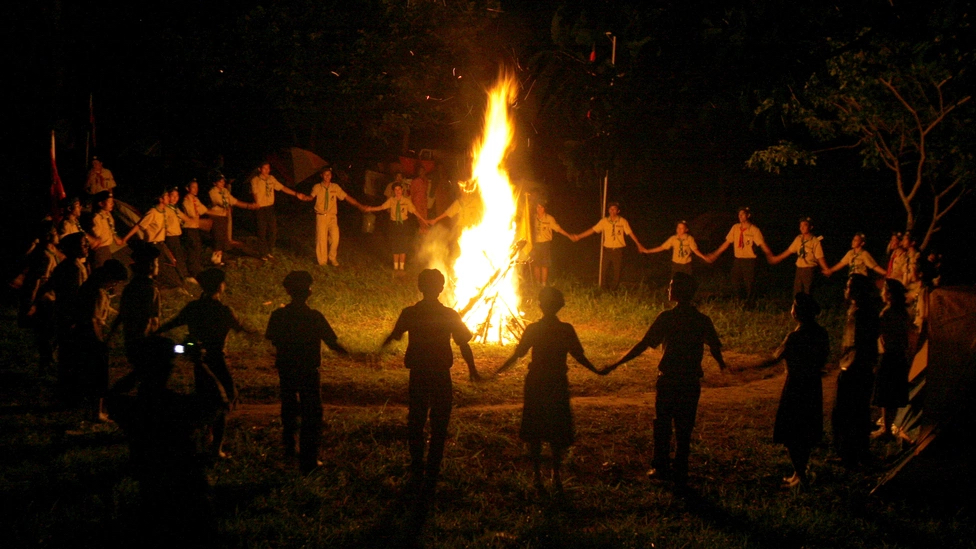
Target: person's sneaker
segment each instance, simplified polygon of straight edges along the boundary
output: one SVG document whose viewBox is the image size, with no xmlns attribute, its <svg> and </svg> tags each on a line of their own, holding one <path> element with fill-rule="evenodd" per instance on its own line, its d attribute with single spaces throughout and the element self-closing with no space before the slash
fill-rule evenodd
<svg viewBox="0 0 976 549">
<path fill-rule="evenodd" d="M 330 260 L 329 263 L 330 264 L 334 267 L 339 267 L 339 263 L 335 260 Z"/>
<path fill-rule="evenodd" d="M 191 276 L 186 278 L 186 281 L 195 285 L 198 285 L 199 287 L 199 283 L 195 277 L 194 277 Z"/>
<path fill-rule="evenodd" d="M 666 470 L 658 468 L 652 468 L 647 471 L 646 475 L 649 480 L 667 480 L 670 476 L 669 472 Z"/>
</svg>

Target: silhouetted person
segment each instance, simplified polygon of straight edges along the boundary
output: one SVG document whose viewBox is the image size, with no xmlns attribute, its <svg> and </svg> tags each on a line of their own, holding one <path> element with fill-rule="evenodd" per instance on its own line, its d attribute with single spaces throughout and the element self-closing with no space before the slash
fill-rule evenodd
<svg viewBox="0 0 976 549">
<path fill-rule="evenodd" d="M 905 406 L 909 403 L 909 384 L 908 379 L 911 363 L 911 346 L 909 336 L 910 330 L 913 326 L 906 304 L 906 288 L 900 281 L 891 278 L 886 279 L 882 297 L 886 306 L 880 314 L 879 341 L 881 356 L 874 387 L 873 404 L 882 408 L 882 427 L 871 434 L 873 438 L 893 438 L 892 427 L 898 408 Z"/>
<path fill-rule="evenodd" d="M 102 266 L 95 269 L 79 290 L 77 316 L 71 336 L 73 359 L 80 391 L 88 405 L 89 419 L 93 421 L 105 421 L 109 418 L 105 412 L 103 399 L 108 388 L 109 360 L 107 337 L 108 329 L 107 320 L 111 310 L 111 297 L 117 285 L 127 279 L 128 273 L 124 265 L 116 259 L 107 259 Z"/>
<path fill-rule="evenodd" d="M 140 545 L 155 547 L 216 547 L 217 529 L 206 473 L 209 456 L 200 451 L 198 442 L 206 428 L 222 410 L 223 403 L 212 394 L 181 394 L 167 388 L 167 382 L 173 369 L 174 341 L 153 335 L 140 341 L 134 355 L 140 384 L 135 398 L 124 393 L 131 387 L 120 390 L 114 385 L 108 399 L 109 410 L 113 419 L 121 426 L 128 440 L 133 475 L 138 482 L 141 501 Z"/>
<path fill-rule="evenodd" d="M 445 278 L 438 269 L 426 269 L 418 275 L 418 287 L 424 297 L 421 301 L 402 310 L 393 330 L 381 346 L 385 346 L 409 332 L 408 344 L 404 359 L 405 366 L 410 370 L 409 385 L 408 439 L 411 458 L 409 488 L 415 489 L 421 486 L 430 494 L 435 489 L 441 466 L 453 399 L 450 369 L 453 364 L 452 339 L 457 344 L 474 380 L 478 379 L 472 351 L 468 343 L 473 336 L 457 312 L 439 302 L 438 298 L 444 287 Z M 429 414 L 430 420 L 430 440 L 426 465 L 424 460 L 425 444 L 424 429 Z"/>
<path fill-rule="evenodd" d="M 286 457 L 293 458 L 298 453 L 301 472 L 308 473 L 322 463 L 318 460 L 322 427 L 322 407 L 319 368 L 321 364 L 321 346 L 323 342 L 336 353 L 347 355 L 347 350 L 338 343 L 337 336 L 322 313 L 309 307 L 307 301 L 311 294 L 312 276 L 306 271 L 291 271 L 282 283 L 292 300 L 289 304 L 271 313 L 265 337 L 276 347 L 276 366 L 279 377 L 284 450 Z M 299 452 L 296 452 L 296 434 L 299 434 Z M 299 433 L 299 418 L 301 418 L 301 428 Z"/>
<path fill-rule="evenodd" d="M 790 314 L 799 323 L 795 330 L 789 334 L 770 360 L 763 363 L 762 367 L 771 366 L 782 360 L 786 361 L 787 374 L 775 420 L 773 442 L 785 445 L 794 470 L 794 475 L 784 478 L 783 488 L 791 488 L 809 483 L 807 468 L 812 450 L 821 441 L 823 434 L 823 396 L 821 375 L 829 355 L 829 338 L 826 330 L 815 321 L 821 308 L 808 293 L 797 292 Z"/>
<path fill-rule="evenodd" d="M 571 355 L 582 365 L 597 374 L 603 374 L 586 358 L 584 350 L 572 325 L 559 320 L 556 315 L 565 303 L 562 293 L 555 288 L 545 287 L 539 293 L 539 303 L 544 315 L 539 321 L 528 325 L 513 353 L 495 373 L 498 374 L 506 370 L 532 349 L 532 357 L 525 380 L 523 413 L 519 437 L 529 445 L 536 488 L 541 491 L 543 487 L 541 473 L 541 449 L 543 441 L 548 442 L 553 455 L 552 472 L 552 483 L 557 492 L 562 492 L 561 465 L 567 449 L 574 442 L 574 434 L 567 374 L 567 355 Z"/>
<path fill-rule="evenodd" d="M 39 226 L 38 244 L 27 255 L 27 266 L 19 298 L 18 323 L 22 327 L 31 329 L 38 354 L 38 375 L 43 376 L 49 375 L 54 361 L 55 329 L 54 317 L 55 293 L 50 280 L 55 269 L 64 257 L 58 249 L 59 238 L 55 224 L 48 219 Z"/>
<path fill-rule="evenodd" d="M 155 279 L 158 273 L 160 252 L 156 247 L 141 241 L 132 241 L 132 264 L 130 268 L 133 275 L 121 294 L 118 314 L 112 322 L 110 333 L 114 333 L 122 325 L 126 357 L 133 366 L 135 362 L 133 354 L 141 340 L 158 330 L 161 322 L 161 298 L 159 289 Z"/>
<path fill-rule="evenodd" d="M 676 484 L 683 485 L 687 479 L 691 437 L 696 417 L 701 388 L 703 345 L 707 344 L 720 369 L 725 370 L 726 366 L 721 353 L 721 342 L 710 318 L 697 310 L 692 303 L 698 284 L 692 276 L 679 272 L 672 277 L 669 287 L 669 299 L 677 303 L 675 307 L 659 314 L 642 339 L 621 359 L 606 369 L 606 373 L 642 354 L 646 349 L 663 344 L 663 355 L 658 366 L 659 373 L 656 385 L 653 468 L 647 473 L 650 478 L 672 478 Z M 672 423 L 676 442 L 674 462 L 670 458 Z"/>
<path fill-rule="evenodd" d="M 226 339 L 230 331 L 251 332 L 240 323 L 231 308 L 219 301 L 226 287 L 224 271 L 212 267 L 200 273 L 197 279 L 203 291 L 200 298 L 187 304 L 178 315 L 161 326 L 158 332 L 165 332 L 185 324 L 188 328 L 188 352 L 194 363 L 194 375 L 197 393 L 209 397 L 216 394 L 227 401 L 230 410 L 236 402 L 238 393 L 225 359 L 225 349 Z M 227 420 L 225 414 L 219 414 L 213 425 L 213 457 L 227 458 L 221 447 Z"/>
<path fill-rule="evenodd" d="M 58 350 L 57 382 L 60 395 L 70 403 L 75 403 L 78 397 L 75 361 L 75 355 L 71 346 L 71 335 L 78 317 L 79 295 L 81 287 L 88 277 L 89 272 L 85 260 L 88 254 L 88 241 L 83 232 L 75 232 L 62 237 L 59 246 L 65 257 L 52 271 L 50 283 L 55 295 L 54 317 L 55 321 L 55 345 Z"/>
<path fill-rule="evenodd" d="M 850 302 L 844 331 L 835 405 L 831 417 L 832 422 L 833 444 L 845 467 L 854 468 L 869 461 L 869 434 L 872 428 L 870 409 L 875 367 L 878 361 L 879 309 L 873 285 L 866 275 L 855 274 L 850 276 L 844 295 Z"/>
</svg>

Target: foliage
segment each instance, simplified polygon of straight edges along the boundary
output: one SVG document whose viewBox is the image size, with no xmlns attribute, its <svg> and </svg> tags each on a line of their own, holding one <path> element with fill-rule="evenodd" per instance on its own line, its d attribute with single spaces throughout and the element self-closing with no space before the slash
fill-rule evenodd
<svg viewBox="0 0 976 549">
<path fill-rule="evenodd" d="M 778 173 L 781 168 L 790 164 L 813 164 L 821 153 L 839 149 L 856 149 L 862 156 L 865 167 L 888 169 L 906 214 L 906 230 L 923 230 L 922 247 L 926 246 L 945 216 L 959 204 L 970 191 L 974 182 L 972 146 L 976 141 L 971 122 L 974 115 L 971 99 L 972 79 L 969 69 L 974 60 L 969 22 L 940 19 L 938 7 L 921 22 L 922 28 L 864 29 L 852 38 L 827 40 L 832 52 L 799 90 L 781 103 L 767 99 L 757 110 L 757 114 L 778 115 L 804 128 L 813 141 L 827 146 L 815 152 L 788 140 L 754 153 L 746 164 Z"/>
</svg>

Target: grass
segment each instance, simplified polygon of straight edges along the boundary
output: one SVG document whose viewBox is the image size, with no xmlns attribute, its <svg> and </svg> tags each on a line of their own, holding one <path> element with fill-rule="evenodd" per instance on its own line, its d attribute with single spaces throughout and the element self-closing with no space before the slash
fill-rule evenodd
<svg viewBox="0 0 976 549">
<path fill-rule="evenodd" d="M 340 359 L 325 353 L 322 394 L 326 403 L 322 469 L 305 478 L 281 457 L 276 378 L 270 346 L 262 338 L 235 334 L 229 339 L 228 356 L 246 408 L 232 417 L 226 446 L 234 459 L 221 462 L 210 472 L 223 546 L 230 547 L 499 547 L 974 547 L 972 507 L 946 506 L 937 501 L 869 496 L 874 476 L 847 472 L 830 462 L 827 448 L 815 451 L 816 484 L 806 493 L 781 492 L 779 479 L 790 471 L 784 450 L 770 441 L 778 393 L 745 390 L 768 384 L 783 368 L 763 372 L 750 367 L 776 346 L 791 328 L 785 297 L 769 298 L 753 311 L 719 297 L 725 290 L 719 281 L 705 281 L 700 309 L 713 318 L 731 363 L 743 372 L 725 376 L 706 358 L 703 398 L 692 448 L 692 492 L 681 495 L 642 478 L 651 461 L 652 391 L 659 351 L 651 351 L 607 377 L 598 377 L 577 366 L 570 367 L 577 440 L 566 461 L 566 498 L 536 495 L 518 431 L 525 362 L 508 374 L 484 385 L 468 383 L 463 367 L 455 367 L 455 402 L 441 488 L 426 514 L 400 497 L 407 456 L 405 437 L 406 370 L 402 366 L 403 343 L 378 354 L 376 350 L 402 308 L 420 298 L 412 281 L 396 281 L 368 246 L 344 251 L 342 270 L 311 268 L 307 249 L 284 253 L 273 264 L 244 259 L 228 270 L 229 291 L 226 300 L 246 325 L 263 331 L 269 312 L 287 300 L 278 283 L 290 269 L 312 269 L 316 280 L 311 305 L 324 313 L 354 357 Z M 0 322 L 3 412 L 0 416 L 0 495 L 10 504 L 4 515 L 4 547 L 138 546 L 140 533 L 133 528 L 139 492 L 127 469 L 127 452 L 121 432 L 110 430 L 72 435 L 81 414 L 53 406 L 50 386 L 35 378 L 29 338 L 16 328 L 13 310 L 5 309 Z M 637 285 L 612 295 L 573 280 L 557 280 L 568 299 L 561 318 L 574 324 L 591 360 L 600 365 L 611 362 L 638 340 L 656 315 L 667 306 L 662 289 Z M 473 345 L 479 369 L 485 373 L 499 366 L 511 349 L 492 345 Z M 837 343 L 843 308 L 834 304 L 822 318 Z M 189 366 L 181 362 L 175 386 L 190 388 Z M 167 318 L 187 300 L 167 291 Z M 113 377 L 127 371 L 119 349 L 113 351 Z M 525 307 L 530 321 L 539 317 L 530 298 Z"/>
</svg>

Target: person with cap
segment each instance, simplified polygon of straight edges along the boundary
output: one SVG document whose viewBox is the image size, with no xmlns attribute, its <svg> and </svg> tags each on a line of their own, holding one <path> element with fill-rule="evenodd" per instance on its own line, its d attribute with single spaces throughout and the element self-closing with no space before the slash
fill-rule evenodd
<svg viewBox="0 0 976 549">
<path fill-rule="evenodd" d="M 773 255 L 771 250 L 765 242 L 760 229 L 751 222 L 752 214 L 749 207 L 740 207 L 737 213 L 739 222 L 732 227 L 728 233 L 724 242 L 713 252 L 707 256 L 709 261 L 713 261 L 725 251 L 729 246 L 733 247 L 734 259 L 730 277 L 733 290 L 737 297 L 745 300 L 747 308 L 751 308 L 755 306 L 756 295 L 755 290 L 756 262 L 757 257 L 754 248 L 758 246 L 765 253 L 767 260 Z"/>
<path fill-rule="evenodd" d="M 148 209 L 140 221 L 134 225 L 122 240 L 126 244 L 138 233 L 142 232 L 142 240 L 157 248 L 160 253 L 159 273 L 157 279 L 160 285 L 165 288 L 183 288 L 183 280 L 176 266 L 176 258 L 166 244 L 166 225 L 167 209 L 170 198 L 169 189 L 163 188 L 156 197 L 154 206 Z"/>
<path fill-rule="evenodd" d="M 78 197 L 65 198 L 61 203 L 62 211 L 62 217 L 58 227 L 58 234 L 61 239 L 70 234 L 77 233 L 84 233 L 81 223 L 82 205 Z"/>
<path fill-rule="evenodd" d="M 545 201 L 539 201 L 536 206 L 536 215 L 532 218 L 533 232 L 533 243 L 530 255 L 535 283 L 545 287 L 548 283 L 548 276 L 551 263 L 551 250 L 553 231 L 568 238 L 572 238 L 570 234 L 561 228 L 552 215 L 546 213 L 546 205 Z"/>
<path fill-rule="evenodd" d="M 573 326 L 558 319 L 557 313 L 565 304 L 563 294 L 555 288 L 543 287 L 539 294 L 539 304 L 543 314 L 542 319 L 527 326 L 517 346 L 510 357 L 496 370 L 495 375 L 501 374 L 532 349 L 532 357 L 525 380 L 523 411 L 519 437 L 528 444 L 533 467 L 534 482 L 538 491 L 543 490 L 541 471 L 541 450 L 543 441 L 548 442 L 552 452 L 552 484 L 558 493 L 562 493 L 561 465 L 567 449 L 573 444 L 574 436 L 567 372 L 567 356 L 571 355 L 579 363 L 596 374 L 603 375 L 587 358 Z"/>
<path fill-rule="evenodd" d="M 644 249 L 631 228 L 627 220 L 620 215 L 620 205 L 616 202 L 611 202 L 608 207 L 608 216 L 603 218 L 595 225 L 582 233 L 570 236 L 574 243 L 595 233 L 602 234 L 603 260 L 601 267 L 603 287 L 611 291 L 616 290 L 619 284 L 623 261 L 623 251 L 626 245 L 625 236 L 630 236 L 640 250 Z"/>
<path fill-rule="evenodd" d="M 102 266 L 107 260 L 112 258 L 113 247 L 120 247 L 124 245 L 122 239 L 117 235 L 115 227 L 115 220 L 112 213 L 114 209 L 115 201 L 110 191 L 101 191 L 93 196 L 94 212 L 93 219 L 91 245 L 91 260 L 93 269 Z"/>
<path fill-rule="evenodd" d="M 217 266 L 224 266 L 224 252 L 230 248 L 231 240 L 232 208 L 237 207 L 251 210 L 255 210 L 259 207 L 254 203 L 243 202 L 234 197 L 223 174 L 217 172 L 212 177 L 213 186 L 209 192 L 211 206 L 209 213 L 212 223 L 212 234 L 214 242 L 214 251 L 210 261 Z"/>
<path fill-rule="evenodd" d="M 125 354 L 131 364 L 135 364 L 135 353 L 142 341 L 159 328 L 162 314 L 161 295 L 155 279 L 159 270 L 159 250 L 150 244 L 136 240 L 132 245 L 133 250 L 132 255 L 133 262 L 130 268 L 133 274 L 131 279 L 122 291 L 119 306 L 119 311 L 110 328 L 111 335 L 122 325 Z"/>
<path fill-rule="evenodd" d="M 708 316 L 698 311 L 692 302 L 698 285 L 692 276 L 679 272 L 673 275 L 668 291 L 670 301 L 676 302 L 676 306 L 659 314 L 641 340 L 619 360 L 605 369 L 606 373 L 635 358 L 651 347 L 663 346 L 663 354 L 658 367 L 658 376 L 656 384 L 655 417 L 653 424 L 654 450 L 652 467 L 647 477 L 658 479 L 670 478 L 680 487 L 687 482 L 691 438 L 701 392 L 703 345 L 708 345 L 712 356 L 722 371 L 728 369 L 721 353 L 721 343 L 712 321 Z M 670 460 L 672 425 L 676 443 L 675 458 Z"/>
<path fill-rule="evenodd" d="M 92 166 L 88 173 L 85 186 L 86 193 L 90 195 L 95 195 L 101 192 L 106 191 L 112 192 L 116 185 L 112 172 L 108 169 L 103 167 L 102 161 L 96 156 L 92 158 Z"/>
<path fill-rule="evenodd" d="M 220 301 L 226 287 L 224 270 L 210 268 L 201 272 L 198 279 L 202 292 L 200 298 L 187 304 L 174 318 L 164 323 L 156 333 L 163 333 L 184 325 L 188 328 L 187 348 L 194 363 L 194 376 L 196 389 L 200 394 L 219 395 L 231 409 L 237 401 L 238 393 L 225 357 L 226 340 L 230 331 L 256 333 L 242 325 L 231 308 Z M 226 424 L 226 415 L 222 414 L 212 425 L 213 437 L 212 454 L 214 458 L 227 458 L 222 446 Z"/>
<path fill-rule="evenodd" d="M 862 233 L 856 233 L 852 239 L 851 248 L 842 258 L 838 263 L 828 269 L 823 270 L 824 276 L 829 276 L 843 267 L 848 266 L 848 276 L 856 274 L 866 276 L 872 271 L 882 276 L 886 276 L 886 271 L 880 267 L 874 258 L 868 251 L 863 248 L 867 237 Z"/>
<path fill-rule="evenodd" d="M 310 195 L 314 202 L 314 211 L 316 215 L 316 245 L 315 252 L 318 265 L 324 265 L 328 263 L 338 268 L 337 255 L 340 233 L 337 218 L 337 201 L 345 200 L 360 210 L 364 210 L 364 206 L 353 197 L 345 192 L 340 186 L 332 181 L 333 173 L 332 169 L 327 167 L 322 172 L 322 180 L 314 185 Z"/>
<path fill-rule="evenodd" d="M 276 191 L 280 191 L 304 201 L 312 200 L 311 198 L 286 187 L 270 174 L 271 167 L 269 162 L 263 162 L 259 167 L 258 174 L 251 179 L 251 190 L 256 206 L 256 216 L 257 234 L 260 251 L 263 260 L 273 259 L 273 254 L 277 233 L 276 219 L 274 205 Z"/>
<path fill-rule="evenodd" d="M 777 264 L 793 253 L 797 254 L 796 271 L 793 290 L 794 294 L 802 293 L 811 294 L 814 278 L 818 265 L 821 271 L 826 270 L 827 266 L 821 244 L 822 237 L 812 234 L 813 225 L 812 221 L 808 216 L 799 220 L 799 229 L 800 233 L 786 250 L 779 255 L 771 256 L 768 260 L 770 264 Z"/>
<path fill-rule="evenodd" d="M 821 377 L 829 356 L 830 344 L 827 331 L 817 323 L 816 318 L 820 312 L 820 306 L 807 292 L 796 292 L 790 315 L 798 324 L 768 360 L 760 364 L 759 368 L 767 368 L 785 360 L 787 373 L 774 423 L 773 442 L 785 445 L 794 471 L 792 476 L 784 478 L 782 488 L 806 487 L 809 481 L 808 465 L 811 452 L 821 441 L 823 434 L 823 393 Z"/>
<path fill-rule="evenodd" d="M 419 214 L 410 198 L 404 196 L 404 188 L 402 183 L 394 182 L 393 187 L 393 195 L 385 201 L 382 205 L 365 207 L 363 211 L 368 212 L 375 212 L 385 210 L 390 210 L 390 240 L 393 258 L 394 270 L 394 275 L 402 275 L 405 271 L 405 263 L 406 253 L 410 243 L 407 222 L 411 213 L 415 215 L 420 222 L 425 225 L 429 223 L 425 217 Z"/>
<path fill-rule="evenodd" d="M 199 192 L 199 185 L 195 177 L 186 186 L 186 192 L 181 203 L 181 209 L 184 215 L 183 234 L 183 239 L 187 270 L 190 276 L 195 277 L 202 269 L 203 247 L 201 237 L 201 216 L 209 214 L 210 210 L 201 202 L 198 196 Z"/>
<path fill-rule="evenodd" d="M 451 339 L 457 345 L 466 364 L 472 381 L 480 381 L 469 342 L 473 336 L 457 311 L 442 304 L 438 298 L 444 287 L 445 278 L 438 269 L 425 269 L 418 276 L 418 287 L 423 296 L 421 301 L 402 310 L 392 331 L 382 343 L 382 348 L 410 333 L 403 363 L 409 370 L 409 405 L 407 423 L 407 435 L 411 460 L 409 468 L 408 492 L 422 488 L 428 494 L 433 494 L 439 476 L 453 400 L 451 369 L 454 359 L 451 347 Z M 423 430 L 430 416 L 430 438 L 426 464 L 424 458 L 426 442 Z"/>
<path fill-rule="evenodd" d="M 307 301 L 311 295 L 312 275 L 306 271 L 292 271 L 283 279 L 283 286 L 291 299 L 290 303 L 272 312 L 265 335 L 276 349 L 275 367 L 278 371 L 280 392 L 284 451 L 287 458 L 299 457 L 300 470 L 307 474 L 320 465 L 319 454 L 322 430 L 322 407 L 320 374 L 322 342 L 337 354 L 348 355 L 348 351 L 338 342 L 338 337 L 322 313 L 308 306 Z"/>
<path fill-rule="evenodd" d="M 655 253 L 670 249 L 672 250 L 671 273 L 672 277 L 676 272 L 682 272 L 692 276 L 692 254 L 696 255 L 706 262 L 710 262 L 706 256 L 700 252 L 694 238 L 688 231 L 688 223 L 682 219 L 676 226 L 676 233 L 670 237 L 663 243 L 660 246 L 648 249 L 642 249 L 640 253 Z"/>
<path fill-rule="evenodd" d="M 111 306 L 111 297 L 117 286 L 128 278 L 128 271 L 120 261 L 110 258 L 101 267 L 94 269 L 79 290 L 78 303 L 71 339 L 72 359 L 74 363 L 80 391 L 88 406 L 89 418 L 92 422 L 107 421 L 108 417 L 105 411 L 104 399 L 108 386 L 109 362 L 107 335 L 108 316 L 113 310 Z"/>
</svg>

